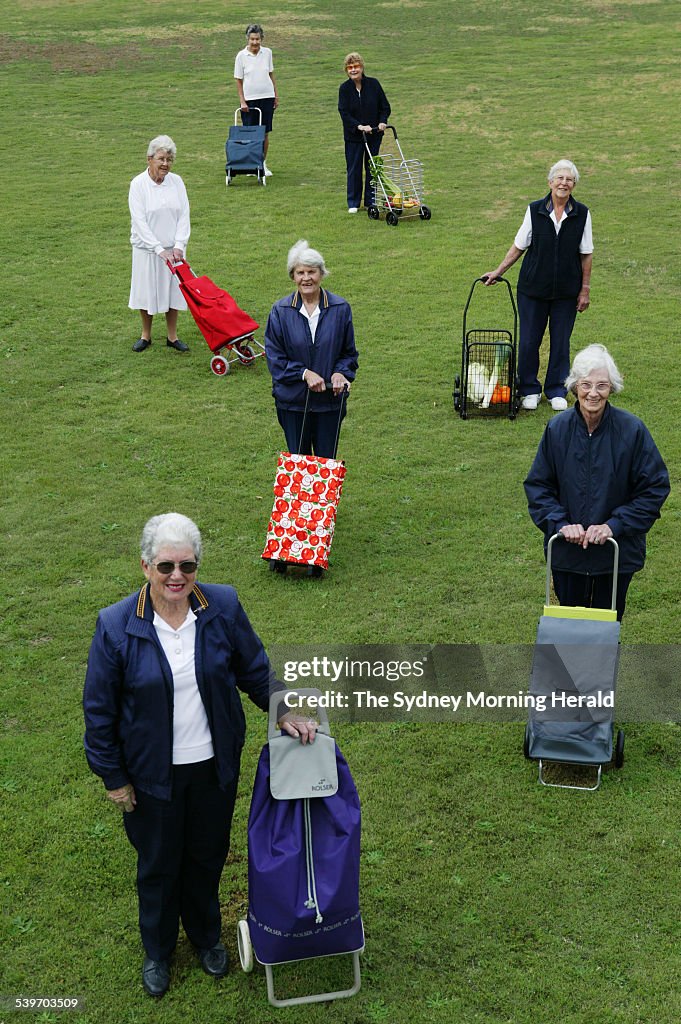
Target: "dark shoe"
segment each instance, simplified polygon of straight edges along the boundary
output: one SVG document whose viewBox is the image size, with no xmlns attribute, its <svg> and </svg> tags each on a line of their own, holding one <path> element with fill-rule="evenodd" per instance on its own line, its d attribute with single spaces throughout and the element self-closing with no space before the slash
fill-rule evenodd
<svg viewBox="0 0 681 1024">
<path fill-rule="evenodd" d="M 146 992 L 151 996 L 158 998 L 162 997 L 168 989 L 170 980 L 169 965 L 167 960 L 156 961 L 146 956 L 143 965 L 142 976 L 143 986 Z"/>
<path fill-rule="evenodd" d="M 152 345 L 151 339 L 140 338 L 133 344 L 132 349 L 135 352 L 142 352 Z"/>
<path fill-rule="evenodd" d="M 227 974 L 229 967 L 229 957 L 227 951 L 222 943 L 218 942 L 214 947 L 208 949 L 196 948 L 196 952 L 202 968 L 210 976 L 216 978 L 221 978 Z"/>
<path fill-rule="evenodd" d="M 185 352 L 189 351 L 189 346 L 185 343 L 178 339 L 171 341 L 167 337 L 166 341 L 167 347 L 170 347 L 180 352 Z"/>
</svg>

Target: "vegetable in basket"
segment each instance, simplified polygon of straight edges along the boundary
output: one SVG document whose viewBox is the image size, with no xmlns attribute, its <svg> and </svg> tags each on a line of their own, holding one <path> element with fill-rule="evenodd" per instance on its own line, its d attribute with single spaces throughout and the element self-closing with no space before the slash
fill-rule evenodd
<svg viewBox="0 0 681 1024">
<path fill-rule="evenodd" d="M 507 344 L 497 344 L 495 352 L 495 361 L 493 371 L 489 379 L 481 404 L 481 408 L 487 409 L 491 402 L 500 377 L 502 377 L 509 358 L 509 348 Z"/>
<path fill-rule="evenodd" d="M 473 401 L 479 402 L 483 399 L 489 384 L 489 376 L 484 364 L 473 362 L 468 365 L 467 378 L 467 391 Z"/>
<path fill-rule="evenodd" d="M 395 206 L 402 206 L 402 195 L 401 191 L 387 175 L 384 169 L 383 157 L 375 156 L 371 168 L 371 174 L 372 184 L 375 188 L 380 185 L 385 192 L 391 204 Z"/>
</svg>

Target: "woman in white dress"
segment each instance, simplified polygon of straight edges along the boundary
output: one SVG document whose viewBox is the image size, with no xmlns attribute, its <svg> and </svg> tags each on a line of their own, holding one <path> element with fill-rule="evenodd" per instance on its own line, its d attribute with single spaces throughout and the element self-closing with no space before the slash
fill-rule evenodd
<svg viewBox="0 0 681 1024">
<path fill-rule="evenodd" d="M 149 143 L 147 154 L 148 168 L 132 180 L 129 192 L 129 205 L 131 218 L 132 272 L 129 308 L 140 310 L 142 325 L 141 337 L 133 344 L 133 351 L 140 352 L 150 347 L 153 317 L 157 313 L 165 313 L 167 329 L 166 345 L 180 352 L 188 351 L 188 346 L 177 338 L 178 311 L 188 309 L 175 277 L 168 268 L 166 260 L 180 261 L 184 259 L 190 232 L 190 218 L 188 198 L 182 178 L 170 170 L 176 155 L 176 146 L 168 135 L 159 135 Z"/>
</svg>

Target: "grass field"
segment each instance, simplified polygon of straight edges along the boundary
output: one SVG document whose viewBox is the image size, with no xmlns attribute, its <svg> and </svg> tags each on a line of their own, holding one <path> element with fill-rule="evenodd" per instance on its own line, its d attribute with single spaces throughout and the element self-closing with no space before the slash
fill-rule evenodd
<svg viewBox="0 0 681 1024">
<path fill-rule="evenodd" d="M 0 1024 L 10 1018 L 15 995 L 81 997 L 80 1024 L 322 1020 L 351 1024 L 466 1021 L 493 1024 L 675 1024 L 681 1017 L 678 885 L 681 734 L 673 721 L 628 726 L 626 763 L 594 795 L 543 789 L 521 754 L 521 724 L 450 725 L 415 721 L 343 724 L 335 731 L 357 781 L 364 812 L 362 898 L 367 940 L 360 996 L 331 1006 L 275 1011 L 266 1002 L 264 975 L 234 970 L 218 985 L 201 974 L 186 943 L 178 947 L 171 991 L 158 1006 L 142 993 L 132 851 L 82 752 L 81 684 L 96 611 L 138 587 L 137 540 L 147 516 L 174 508 L 196 519 L 205 537 L 204 580 L 232 582 L 266 645 L 532 644 L 543 597 L 541 538 L 527 516 L 522 483 L 551 410 L 545 406 L 514 421 L 464 422 L 454 413 L 450 391 L 460 359 L 462 310 L 473 279 L 497 264 L 509 247 L 528 201 L 544 194 L 547 167 L 566 155 L 583 175 L 575 194 L 592 209 L 595 241 L 592 305 L 575 326 L 573 350 L 598 340 L 610 348 L 626 378 L 618 404 L 644 418 L 669 466 L 674 489 L 650 538 L 648 562 L 631 587 L 623 643 L 671 645 L 678 641 L 679 459 L 679 250 L 675 223 L 681 66 L 679 6 L 666 0 L 586 0 L 563 9 L 544 1 L 415 0 L 249 7 L 239 2 L 3 0 L 0 38 L 5 256 L 0 338 L 4 568 L 0 732 Z M 301 236 L 321 250 L 331 271 L 328 286 L 352 303 L 361 364 L 340 446 L 349 467 L 329 574 L 322 582 L 274 577 L 260 559 L 280 438 L 264 362 L 220 380 L 209 372 L 209 351 L 187 313 L 179 321 L 189 356 L 166 351 L 160 324 L 151 351 L 132 355 L 140 321 L 127 307 L 130 261 L 127 184 L 145 165 L 146 143 L 161 131 L 173 136 L 192 211 L 191 264 L 226 287 L 263 326 L 272 302 L 289 291 L 285 252 Z M 388 226 L 345 213 L 342 131 L 335 106 L 344 53 L 357 47 L 389 96 L 405 156 L 422 159 L 432 221 Z M 231 68 L 247 22 L 254 18 L 265 25 L 281 95 L 268 161 L 274 173 L 264 190 L 248 178 L 224 188 L 224 141 L 237 103 Z M 235 955 L 235 923 L 246 907 L 246 826 L 251 780 L 264 733 L 263 717 L 252 710 L 230 857 L 223 879 L 225 941 Z M 510 315 L 500 288 L 480 296 L 473 315 L 501 327 Z M 289 971 L 291 985 L 305 986 L 307 966 Z"/>
</svg>

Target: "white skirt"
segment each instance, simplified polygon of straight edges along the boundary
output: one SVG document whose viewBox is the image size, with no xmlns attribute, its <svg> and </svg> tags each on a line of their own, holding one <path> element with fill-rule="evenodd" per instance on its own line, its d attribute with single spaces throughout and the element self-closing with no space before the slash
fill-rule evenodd
<svg viewBox="0 0 681 1024">
<path fill-rule="evenodd" d="M 132 270 L 129 308 L 145 310 L 148 314 L 166 313 L 169 309 L 184 310 L 188 308 L 179 288 L 177 277 L 171 273 L 163 260 L 154 253 L 132 246 Z"/>
</svg>

